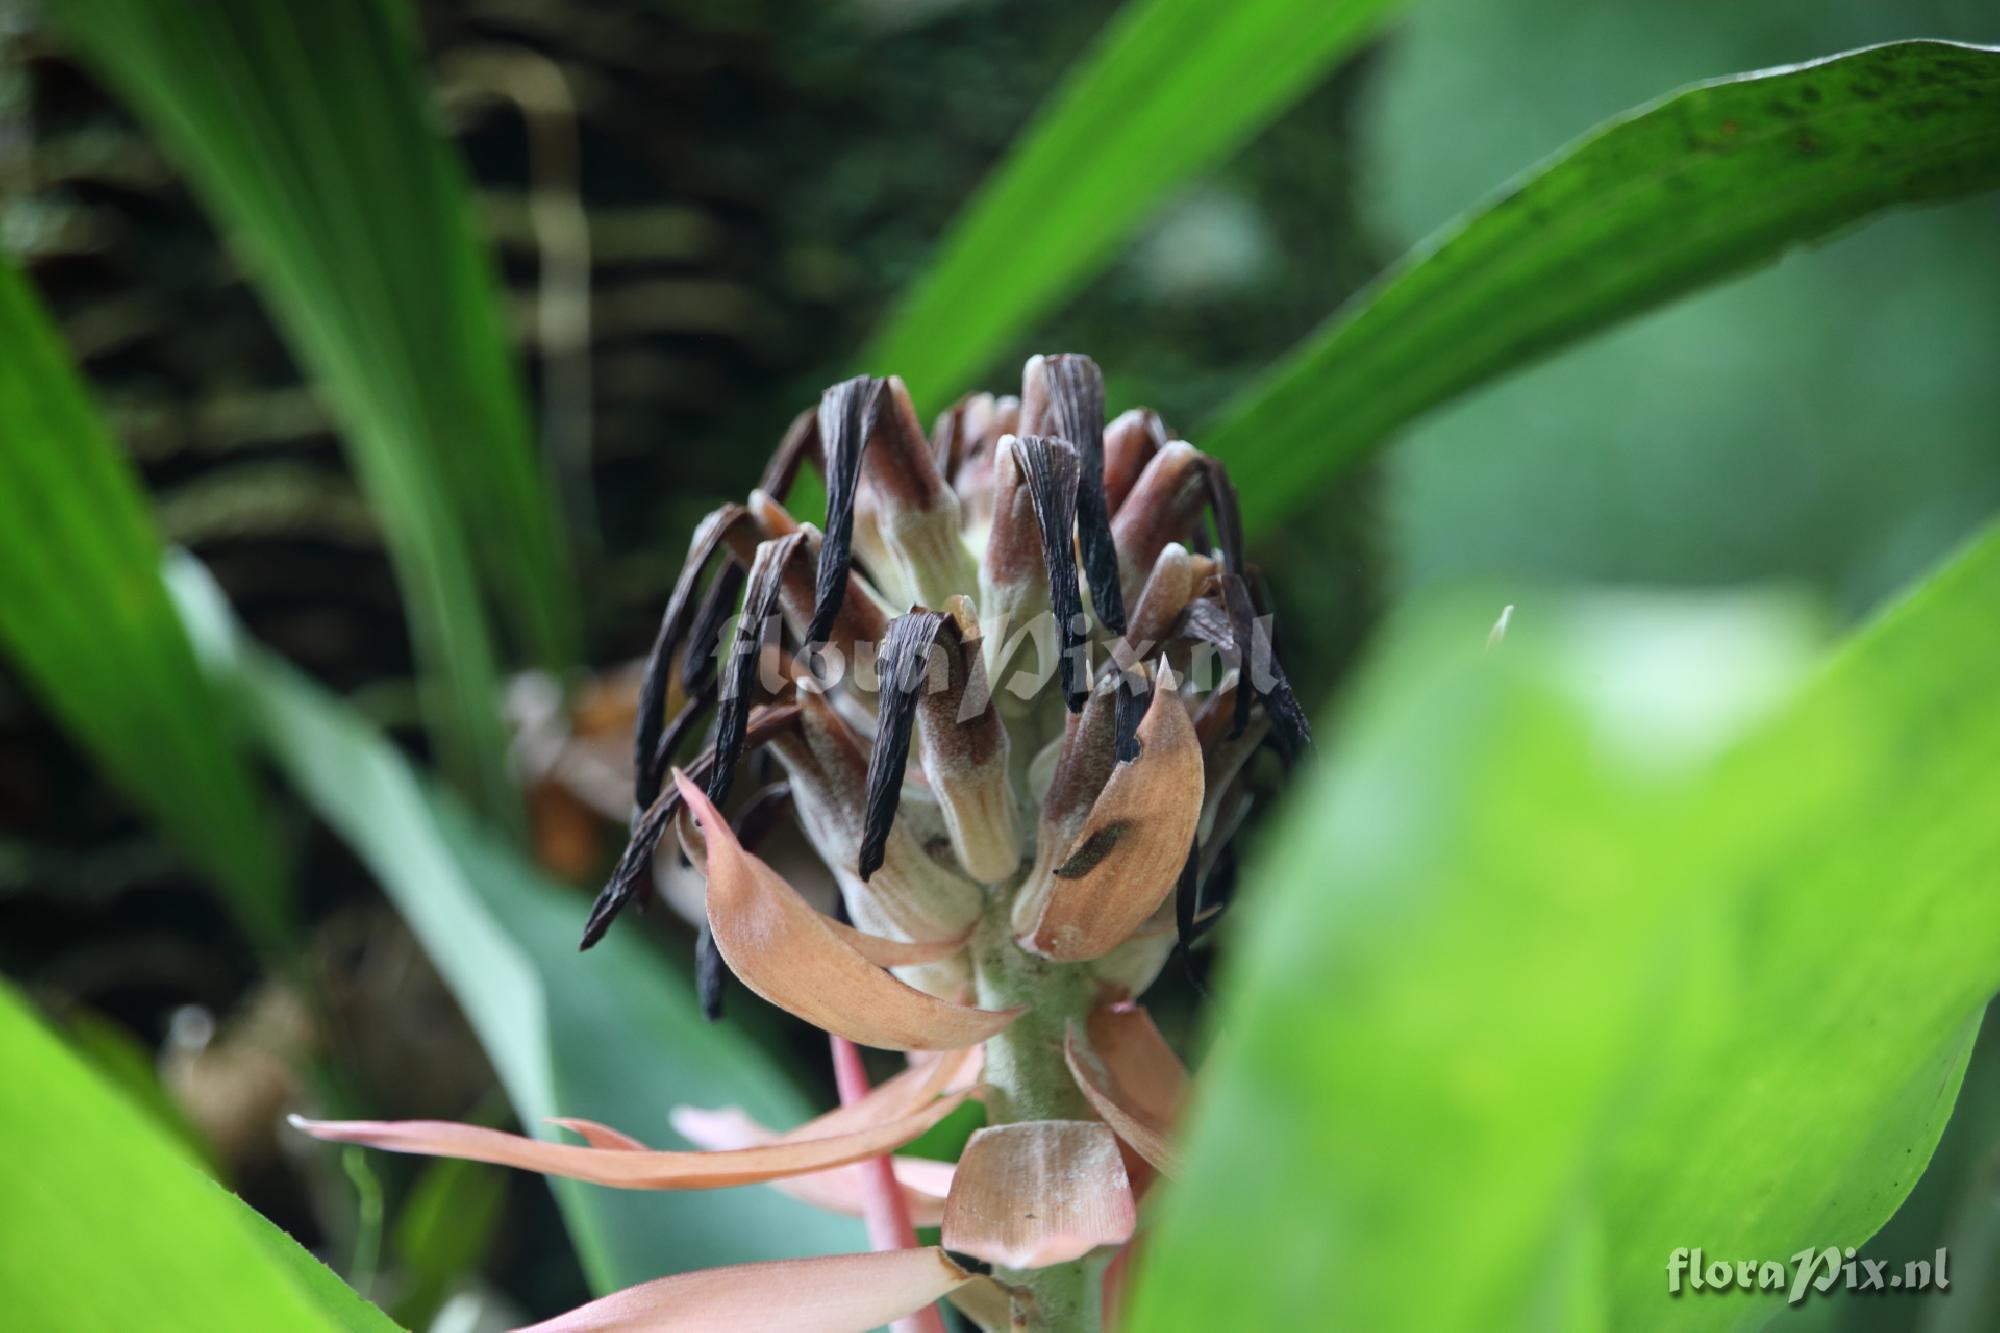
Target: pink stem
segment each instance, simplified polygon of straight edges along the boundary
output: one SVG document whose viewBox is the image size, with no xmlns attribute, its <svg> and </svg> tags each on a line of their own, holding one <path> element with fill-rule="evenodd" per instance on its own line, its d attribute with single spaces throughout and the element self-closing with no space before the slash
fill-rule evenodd
<svg viewBox="0 0 2000 1333">
<path fill-rule="evenodd" d="M 891 1156 L 886 1155 L 857 1164 L 866 1182 L 863 1214 L 872 1249 L 876 1251 L 915 1247 L 917 1242 L 906 1195 L 895 1176 Z M 836 1084 L 842 1105 L 849 1105 L 866 1096 L 871 1087 L 858 1049 L 851 1041 L 836 1035 L 830 1037 Z M 934 1304 L 892 1323 L 892 1333 L 944 1333 L 942 1321 Z"/>
</svg>

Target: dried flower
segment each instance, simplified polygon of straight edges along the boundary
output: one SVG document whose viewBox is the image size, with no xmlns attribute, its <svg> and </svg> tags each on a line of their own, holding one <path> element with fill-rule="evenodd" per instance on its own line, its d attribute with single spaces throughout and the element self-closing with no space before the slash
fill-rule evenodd
<svg viewBox="0 0 2000 1333">
<path fill-rule="evenodd" d="M 1276 662 L 1225 471 L 1141 410 L 1104 425 L 1102 378 L 1088 357 L 1032 358 L 1018 399 L 975 394 L 946 413 L 926 440 L 900 380 L 860 377 L 835 386 L 788 433 L 757 492 L 700 525 L 648 660 L 636 713 L 633 837 L 585 926 L 586 949 L 644 889 L 669 830 L 707 882 L 698 985 L 714 1013 L 725 968 L 757 995 L 832 1034 L 844 1105 L 784 1134 L 730 1111 L 676 1110 L 672 1123 L 697 1151 L 654 1151 L 608 1127 L 564 1120 L 586 1147 L 437 1123 L 305 1124 L 320 1137 L 497 1162 L 628 1188 L 690 1189 L 767 1182 L 823 1207 L 869 1216 L 876 1252 L 680 1275 L 607 1297 L 547 1328 L 770 1326 L 856 1329 L 911 1318 L 948 1294 L 984 1326 L 1095 1327 L 1106 1258 L 1133 1238 L 1136 1192 L 1174 1165 L 1171 1137 L 1187 1074 L 1135 1000 L 1226 902 L 1227 843 L 1255 797 L 1248 762 L 1268 739 L 1287 760 L 1310 743 L 1305 720 Z M 839 889 L 840 916 L 820 913 L 754 852 L 755 832 L 788 804 Z M 989 1112 L 956 1166 L 888 1156 L 971 1097 Z M 795 521 L 782 504 L 803 459 L 815 460 L 829 496 L 822 527 Z M 911 1052 L 908 1070 L 868 1091 L 851 1043 Z M 756 749 L 773 755 L 786 781 L 736 801 L 743 757 Z M 944 1248 L 994 1267 L 974 1276 L 941 1249 L 915 1249 L 911 1224 L 942 1225 Z"/>
</svg>

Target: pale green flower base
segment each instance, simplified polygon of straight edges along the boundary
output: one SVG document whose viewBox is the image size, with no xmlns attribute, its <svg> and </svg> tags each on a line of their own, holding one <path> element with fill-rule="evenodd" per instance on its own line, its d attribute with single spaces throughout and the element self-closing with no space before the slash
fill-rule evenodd
<svg viewBox="0 0 2000 1333">
<path fill-rule="evenodd" d="M 1048 1119 L 1093 1119 L 1093 1112 L 1067 1069 L 1063 1040 L 1069 1019 L 1083 1020 L 1095 996 L 1096 983 L 1084 966 L 1052 963 L 1024 952 L 1014 944 L 1007 919 L 1011 893 L 994 896 L 972 944 L 979 1005 L 992 1010 L 1026 1005 L 1028 1010 L 985 1046 L 983 1079 L 992 1089 L 988 1099 L 988 1124 Z M 1091 1255 L 1071 1263 L 1033 1270 L 994 1269 L 995 1279 L 1031 1292 L 1035 1301 L 1031 1327 L 1052 1330 L 1098 1330 L 1102 1325 L 1101 1289 L 1107 1258 Z"/>
</svg>

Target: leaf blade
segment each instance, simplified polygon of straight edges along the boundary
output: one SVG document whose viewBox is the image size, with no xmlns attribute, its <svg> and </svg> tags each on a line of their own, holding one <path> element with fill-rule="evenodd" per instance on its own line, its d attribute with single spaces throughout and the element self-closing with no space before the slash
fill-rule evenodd
<svg viewBox="0 0 2000 1333">
<path fill-rule="evenodd" d="M 907 292 L 867 351 L 865 365 L 903 376 L 924 412 L 937 408 L 1094 272 L 1172 190 L 1237 149 L 1370 35 L 1400 0 L 1341 0 L 1334 5 L 1297 0 L 1247 0 L 1218 7 L 1199 0 L 1131 0 L 1039 111 L 949 231 L 923 278 Z"/>
<path fill-rule="evenodd" d="M 33 1226 L 11 1227 L 0 1253 L 0 1283 L 8 1291 L 10 1317 L 25 1327 L 136 1327 L 195 1330 L 320 1329 L 353 1333 L 397 1327 L 293 1241 L 209 1178 L 185 1151 L 98 1081 L 36 1019 L 11 987 L 0 985 L 0 1049 L 10 1076 L 0 1082 L 0 1126 L 10 1150 L 0 1156 L 0 1186 L 16 1219 L 34 1218 Z"/>
<path fill-rule="evenodd" d="M 85 58 L 124 96 L 178 160 L 244 258 L 300 363 L 328 393 L 358 474 L 379 516 L 407 602 L 430 714 L 456 778 L 496 814 L 513 808 L 502 759 L 505 741 L 495 708 L 497 670 L 485 592 L 527 649 L 555 665 L 574 661 L 575 629 L 559 529 L 535 453 L 502 329 L 490 263 L 477 239 L 459 169 L 439 137 L 418 79 L 406 18 L 389 0 L 330 6 L 271 6 L 244 0 L 188 7 L 149 0 L 80 0 L 57 15 Z"/>
<path fill-rule="evenodd" d="M 1704 1245 L 1711 1257 L 1786 1259 L 1806 1246 L 1857 1245 L 1887 1219 L 1934 1147 L 1986 999 L 2000 983 L 2000 835 L 1989 815 L 2000 794 L 2000 714 L 1989 705 L 2000 645 L 1989 611 L 2000 590 L 2000 528 L 1993 531 L 1901 607 L 1855 637 L 1801 685 L 1782 679 L 1737 739 L 1680 751 L 1719 691 L 1758 665 L 1711 627 L 1675 642 L 1554 632 L 1537 645 L 1534 623 L 1561 619 L 1552 602 L 1517 622 L 1500 652 L 1480 654 L 1463 608 L 1386 659 L 1346 728 L 1347 754 L 1295 808 L 1226 994 L 1225 1041 L 1197 1084 L 1194 1130 L 1139 1286 L 1134 1328 L 1206 1327 L 1226 1309 L 1231 1322 L 1468 1328 L 1549 1327 L 1549 1300 L 1607 1312 L 1605 1327 L 1651 1326 L 1665 1316 L 1665 1265 L 1674 1248 Z M 1783 1305 L 1769 1293 L 1674 1302 L 1675 1325 L 1728 1327 Z M 1440 1253 L 1452 1255 L 1452 1283 L 1420 1282 Z M 1243 1284 L 1247 1264 L 1275 1277 Z"/>
<path fill-rule="evenodd" d="M 1789 245 L 1813 241 L 1890 206 L 1945 199 L 2000 185 L 2000 131 L 1990 108 L 2000 96 L 2000 50 L 1940 41 L 1907 41 L 1872 47 L 1803 64 L 1695 85 L 1616 118 L 1554 155 L 1420 244 L 1227 407 L 1201 436 L 1205 449 L 1227 460 L 1242 493 L 1246 524 L 1263 527 L 1407 422 L 1454 396 L 1597 331 L 1707 284 L 1772 261 Z"/>
<path fill-rule="evenodd" d="M 37 694 L 133 802 L 163 826 L 216 879 L 234 912 L 261 945 L 276 947 L 290 926 L 289 878 L 247 769 L 218 719 L 219 711 L 158 575 L 162 547 L 132 470 L 94 409 L 69 357 L 24 279 L 9 263 L 0 266 L 0 458 L 0 639 Z"/>
</svg>

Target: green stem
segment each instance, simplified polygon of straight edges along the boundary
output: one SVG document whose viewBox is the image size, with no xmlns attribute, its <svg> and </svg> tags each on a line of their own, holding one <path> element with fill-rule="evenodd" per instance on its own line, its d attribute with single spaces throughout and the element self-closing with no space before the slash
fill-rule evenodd
<svg viewBox="0 0 2000 1333">
<path fill-rule="evenodd" d="M 1085 967 L 1052 963 L 1021 951 L 1014 943 L 1007 919 L 1010 894 L 996 895 L 974 938 L 973 953 L 980 1006 L 991 1009 L 1026 1006 L 1026 1011 L 985 1046 L 984 1080 L 992 1090 L 987 1101 L 989 1125 L 1046 1119 L 1091 1119 L 1091 1109 L 1069 1073 L 1064 1054 L 1064 1036 L 1069 1019 L 1083 1020 L 1094 998 L 1096 985 Z M 1101 1290 L 1104 1260 L 1089 1256 L 1070 1263 L 1032 1270 L 995 1269 L 995 1279 L 1030 1292 L 1035 1302 L 1031 1328 L 1095 1333 L 1102 1325 Z"/>
</svg>

